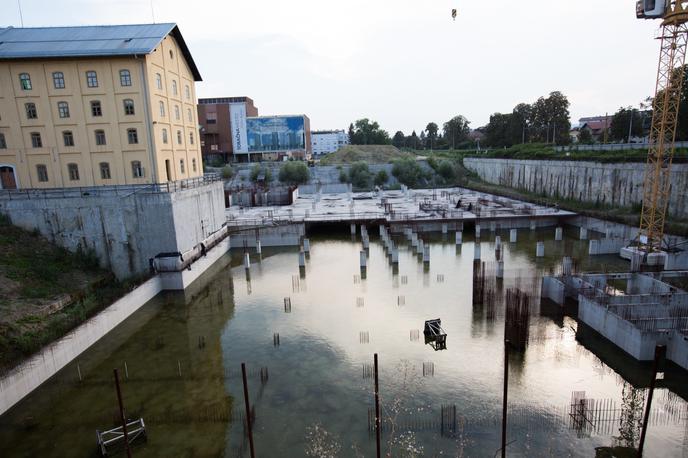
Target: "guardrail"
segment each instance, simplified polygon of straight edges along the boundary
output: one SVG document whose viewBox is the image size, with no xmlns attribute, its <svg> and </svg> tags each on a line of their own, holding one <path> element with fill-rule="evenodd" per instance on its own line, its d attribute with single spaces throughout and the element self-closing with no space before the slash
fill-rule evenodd
<svg viewBox="0 0 688 458">
<path fill-rule="evenodd" d="M 561 152 L 582 151 L 611 151 L 634 150 L 645 150 L 649 148 L 650 144 L 648 141 L 644 143 L 626 143 L 604 144 L 582 145 L 581 144 L 565 146 L 560 146 L 554 147 L 555 151 Z M 674 143 L 675 148 L 688 148 L 688 141 L 679 141 Z"/>
<path fill-rule="evenodd" d="M 0 199 L 16 200 L 25 199 L 54 199 L 107 196 L 128 197 L 135 194 L 154 194 L 169 193 L 201 187 L 213 182 L 222 181 L 220 174 L 207 174 L 201 177 L 164 183 L 133 185 L 97 186 L 85 187 L 44 188 L 11 189 L 0 190 Z"/>
</svg>

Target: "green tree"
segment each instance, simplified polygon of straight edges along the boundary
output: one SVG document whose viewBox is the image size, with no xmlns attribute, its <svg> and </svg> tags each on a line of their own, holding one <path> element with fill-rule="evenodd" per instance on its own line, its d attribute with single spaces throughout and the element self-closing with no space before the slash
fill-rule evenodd
<svg viewBox="0 0 688 458">
<path fill-rule="evenodd" d="M 402 131 L 397 131 L 394 136 L 392 140 L 392 143 L 395 147 L 400 148 L 404 147 L 406 142 L 406 138 Z"/>
<path fill-rule="evenodd" d="M 431 122 L 426 126 L 426 130 L 427 134 L 426 136 L 427 146 L 431 149 L 433 149 L 437 140 L 438 134 L 439 129 L 437 123 Z"/>
<path fill-rule="evenodd" d="M 250 178 L 252 182 L 264 181 L 267 185 L 272 179 L 272 173 L 270 167 L 265 167 L 260 164 L 256 164 L 251 168 Z"/>
<path fill-rule="evenodd" d="M 578 141 L 581 144 L 587 145 L 595 143 L 590 129 L 586 127 L 580 130 Z"/>
<path fill-rule="evenodd" d="M 221 171 L 223 179 L 228 179 L 232 177 L 234 173 L 234 172 L 231 166 L 229 165 L 225 165 L 222 169 L 222 171 Z"/>
<path fill-rule="evenodd" d="M 621 108 L 613 115 L 610 128 L 610 137 L 613 141 L 620 142 L 629 142 L 629 128 L 632 136 L 642 137 L 643 133 L 642 116 L 638 110 L 628 108 Z"/>
<path fill-rule="evenodd" d="M 492 147 L 508 147 L 513 145 L 509 135 L 511 123 L 512 123 L 513 114 L 506 114 L 496 113 L 490 116 L 490 120 L 488 124 L 485 128 L 485 144 Z"/>
<path fill-rule="evenodd" d="M 366 162 L 361 161 L 353 164 L 349 171 L 349 180 L 355 188 L 362 189 L 369 189 L 372 175 Z"/>
<path fill-rule="evenodd" d="M 410 136 L 406 138 L 406 145 L 411 148 L 416 150 L 421 148 L 421 141 L 414 130 Z"/>
<path fill-rule="evenodd" d="M 391 142 L 389 135 L 385 130 L 381 129 L 378 123 L 374 121 L 371 122 L 368 117 L 355 121 L 353 135 L 350 141 L 352 144 L 363 145 L 379 145 L 390 144 Z"/>
<path fill-rule="evenodd" d="M 569 109 L 569 102 L 566 96 L 558 91 L 553 91 L 547 98 L 541 97 L 532 105 L 531 124 L 530 132 L 532 140 L 537 142 L 554 143 L 558 145 L 564 145 L 570 143 L 570 137 L 569 133 L 571 127 Z"/>
<path fill-rule="evenodd" d="M 308 168 L 304 162 L 295 161 L 291 162 L 288 162 L 281 167 L 279 174 L 279 181 L 286 184 L 295 185 L 307 183 L 310 178 L 310 174 Z"/>
<path fill-rule="evenodd" d="M 389 178 L 389 176 L 386 170 L 380 170 L 375 176 L 374 182 L 376 186 L 383 186 L 388 182 Z"/>
<path fill-rule="evenodd" d="M 418 163 L 412 158 L 405 158 L 407 159 L 396 160 L 393 166 L 392 174 L 399 182 L 409 187 L 414 187 L 418 185 L 424 174 L 422 169 Z"/>
<path fill-rule="evenodd" d="M 452 163 L 446 160 L 442 160 L 439 165 L 437 171 L 438 174 L 447 181 L 453 180 L 456 176 L 456 172 L 454 167 Z"/>
<path fill-rule="evenodd" d="M 464 116 L 458 115 L 443 124 L 443 128 L 444 138 L 448 145 L 453 149 L 455 149 L 457 145 L 467 140 L 470 133 L 469 122 Z"/>
<path fill-rule="evenodd" d="M 355 139 L 355 133 L 354 124 L 352 123 L 351 122 L 349 128 L 348 132 L 349 142 L 351 144 L 356 144 L 354 143 Z"/>
</svg>

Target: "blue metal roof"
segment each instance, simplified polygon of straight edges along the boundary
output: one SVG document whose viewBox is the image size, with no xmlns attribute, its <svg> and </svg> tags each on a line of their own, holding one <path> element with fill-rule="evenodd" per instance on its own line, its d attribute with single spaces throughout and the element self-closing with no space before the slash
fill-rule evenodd
<svg viewBox="0 0 688 458">
<path fill-rule="evenodd" d="M 175 23 L 154 24 L 60 27 L 24 28 L 0 28 L 0 60 L 19 59 L 36 59 L 78 57 L 123 56 L 151 53 L 168 34 L 172 34 L 177 41 L 190 67 L 196 81 L 201 81 L 201 77 L 179 30 Z"/>
</svg>

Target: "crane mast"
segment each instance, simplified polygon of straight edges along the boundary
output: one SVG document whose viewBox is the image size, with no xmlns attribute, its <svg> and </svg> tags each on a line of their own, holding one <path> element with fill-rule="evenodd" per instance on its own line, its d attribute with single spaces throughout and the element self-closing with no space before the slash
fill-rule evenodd
<svg viewBox="0 0 688 458">
<path fill-rule="evenodd" d="M 662 251 L 667 211 L 671 189 L 671 166 L 675 151 L 675 139 L 678 121 L 678 114 L 684 79 L 684 69 L 688 40 L 688 0 L 675 0 L 667 3 L 660 34 L 661 48 L 657 74 L 656 89 L 653 104 L 653 115 L 650 133 L 650 143 L 644 177 L 643 190 L 643 202 L 639 234 L 640 248 L 647 253 Z"/>
</svg>

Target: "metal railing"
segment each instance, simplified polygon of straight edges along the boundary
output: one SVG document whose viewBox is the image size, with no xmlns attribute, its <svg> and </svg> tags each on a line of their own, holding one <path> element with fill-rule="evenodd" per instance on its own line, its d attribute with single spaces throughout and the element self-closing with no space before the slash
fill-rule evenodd
<svg viewBox="0 0 688 458">
<path fill-rule="evenodd" d="M 35 199 L 60 199 L 67 198 L 112 196 L 123 197 L 128 197 L 135 194 L 155 194 L 168 193 L 197 188 L 222 180 L 220 174 L 206 174 L 201 177 L 164 183 L 159 183 L 135 185 L 121 185 L 78 187 L 10 189 L 0 190 L 0 199 L 14 200 Z"/>
<path fill-rule="evenodd" d="M 557 152 L 588 151 L 612 151 L 635 150 L 647 150 L 650 145 L 647 141 L 643 143 L 626 143 L 604 144 L 600 144 L 584 145 L 580 144 L 565 146 L 558 146 L 554 148 Z M 678 141 L 674 143 L 676 148 L 688 148 L 688 141 Z"/>
</svg>

